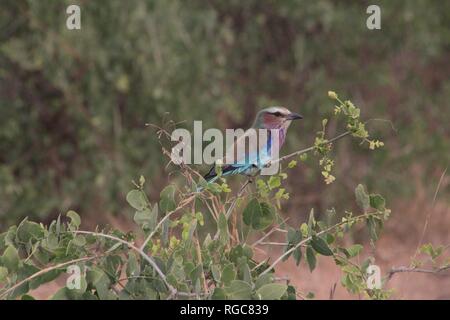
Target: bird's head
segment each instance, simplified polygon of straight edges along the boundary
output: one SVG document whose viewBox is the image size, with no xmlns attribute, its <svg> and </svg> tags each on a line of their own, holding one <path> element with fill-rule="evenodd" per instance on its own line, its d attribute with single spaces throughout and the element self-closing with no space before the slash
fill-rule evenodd
<svg viewBox="0 0 450 320">
<path fill-rule="evenodd" d="M 267 129 L 278 129 L 285 128 L 287 129 L 293 120 L 302 119 L 302 116 L 287 109 L 288 108 L 277 106 L 266 108 L 258 113 L 256 117 L 255 121 L 253 125 L 254 128 Z"/>
</svg>

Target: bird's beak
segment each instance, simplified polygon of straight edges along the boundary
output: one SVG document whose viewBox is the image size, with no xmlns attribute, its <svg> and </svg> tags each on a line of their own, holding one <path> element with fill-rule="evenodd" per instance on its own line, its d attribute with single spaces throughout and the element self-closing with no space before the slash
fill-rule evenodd
<svg viewBox="0 0 450 320">
<path fill-rule="evenodd" d="M 303 118 L 304 117 L 299 114 L 295 113 L 291 113 L 286 117 L 288 120 L 292 120 L 303 119 Z"/>
</svg>

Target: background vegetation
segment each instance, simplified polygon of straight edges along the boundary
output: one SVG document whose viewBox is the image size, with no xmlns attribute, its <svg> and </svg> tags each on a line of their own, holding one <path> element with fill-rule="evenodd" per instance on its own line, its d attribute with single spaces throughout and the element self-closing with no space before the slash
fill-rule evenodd
<svg viewBox="0 0 450 320">
<path fill-rule="evenodd" d="M 383 118 L 389 121 L 368 123 L 368 127 L 385 142 L 385 147 L 372 155 L 346 141 L 341 141 L 335 155 L 337 184 L 325 185 L 313 161 L 298 166 L 288 182 L 287 191 L 296 190 L 296 196 L 283 204 L 283 211 L 295 224 L 304 220 L 312 207 L 321 212 L 333 205 L 341 212 L 353 204 L 353 189 L 360 182 L 383 194 L 403 228 L 394 230 L 403 239 L 413 238 L 415 226 L 422 226 L 436 186 L 450 159 L 449 103 L 450 99 L 450 3 L 437 1 L 375 1 L 382 7 L 382 30 L 370 31 L 366 27 L 368 1 L 255 1 L 76 1 L 82 8 L 82 30 L 70 31 L 65 28 L 65 8 L 74 1 L 42 1 L 4 0 L 0 5 L 0 232 L 26 217 L 47 222 L 70 209 L 76 210 L 91 223 L 110 224 L 113 216 L 132 220 L 133 214 L 127 206 L 125 196 L 132 185 L 130 181 L 142 174 L 147 177 L 146 192 L 154 202 L 158 199 L 159 192 L 167 183 L 168 172 L 163 172 L 165 161 L 154 133 L 145 123 L 160 123 L 169 118 L 191 125 L 193 120 L 204 120 L 204 126 L 224 128 L 249 126 L 256 112 L 263 106 L 281 104 L 304 115 L 303 123 L 292 127 L 285 153 L 308 146 L 321 128 L 321 119 L 329 114 L 331 104 L 325 93 L 331 89 L 350 97 L 362 110 L 365 119 Z M 450 183 L 446 177 L 439 189 L 440 199 L 449 197 Z M 330 137 L 340 131 L 332 121 L 328 126 Z M 448 200 L 440 206 L 448 218 Z M 404 217 L 417 209 L 417 219 Z M 445 234 L 442 242 L 450 240 Z"/>
</svg>

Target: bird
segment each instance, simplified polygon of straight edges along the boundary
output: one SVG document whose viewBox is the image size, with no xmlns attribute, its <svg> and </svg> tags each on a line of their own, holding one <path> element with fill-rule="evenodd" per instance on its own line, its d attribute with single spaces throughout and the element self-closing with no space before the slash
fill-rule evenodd
<svg viewBox="0 0 450 320">
<path fill-rule="evenodd" d="M 233 163 L 227 164 L 226 160 L 218 160 L 223 164 L 220 176 L 224 177 L 238 174 L 253 177 L 260 173 L 261 169 L 270 162 L 272 153 L 271 150 L 272 145 L 270 133 L 267 137 L 266 141 L 261 141 L 261 143 L 257 143 L 257 147 L 253 149 L 250 147 L 243 152 L 241 159 L 236 153 L 237 147 L 242 140 L 240 139 L 246 139 L 252 143 L 251 141 L 258 141 L 257 139 L 247 139 L 252 135 L 258 135 L 258 129 L 269 129 L 273 129 L 278 131 L 279 141 L 278 148 L 281 148 L 285 140 L 288 128 L 293 120 L 304 119 L 300 114 L 292 112 L 285 107 L 277 106 L 273 106 L 260 110 L 257 114 L 252 126 L 241 136 L 237 139 L 227 151 L 227 155 L 234 154 L 235 160 Z M 216 166 L 213 166 L 204 177 L 207 183 L 211 183 L 217 180 L 219 176 L 216 171 Z M 259 151 L 250 153 L 249 150 L 257 150 Z M 259 146 L 260 150 L 257 149 Z"/>
</svg>

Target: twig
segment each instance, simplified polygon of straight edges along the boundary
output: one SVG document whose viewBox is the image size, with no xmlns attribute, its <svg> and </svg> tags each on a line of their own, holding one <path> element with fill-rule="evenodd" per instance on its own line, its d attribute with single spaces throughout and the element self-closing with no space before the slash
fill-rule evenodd
<svg viewBox="0 0 450 320">
<path fill-rule="evenodd" d="M 202 280 L 204 288 L 204 291 L 207 295 L 209 291 L 208 288 L 206 278 L 203 267 L 203 261 L 202 257 L 200 244 L 199 241 L 197 229 L 195 231 L 196 236 L 195 241 L 196 251 L 198 258 L 198 262 L 201 267 L 202 265 L 202 273 L 201 271 Z"/>
<path fill-rule="evenodd" d="M 191 196 L 183 201 L 181 203 L 178 207 L 173 210 L 165 215 L 160 221 L 155 228 L 148 236 L 140 247 L 139 249 L 143 251 L 145 247 L 157 231 L 162 225 L 166 220 L 170 218 L 170 216 L 188 204 L 194 199 L 195 199 L 195 196 Z"/>
<path fill-rule="evenodd" d="M 415 259 L 417 255 L 421 245 L 422 245 L 425 234 L 430 220 L 432 215 L 434 206 L 437 198 L 438 193 L 440 189 L 443 179 L 444 178 L 448 168 L 446 168 L 440 177 L 438 184 L 436 188 L 431 206 L 432 207 L 428 209 L 429 211 L 427 214 L 425 222 L 419 242 L 414 255 L 412 259 L 413 260 Z"/>
<path fill-rule="evenodd" d="M 335 293 L 337 284 L 336 281 L 332 287 L 331 287 L 330 291 L 329 300 L 333 300 L 334 298 Z"/>
<path fill-rule="evenodd" d="M 251 179 L 248 179 L 242 186 L 239 191 L 237 195 L 233 201 L 230 205 L 225 215 L 227 220 L 228 220 L 238 200 L 242 195 L 244 193 L 245 189 L 252 181 Z M 219 230 L 218 229 L 215 235 L 214 238 L 215 241 L 219 236 Z"/>
<path fill-rule="evenodd" d="M 273 233 L 276 231 L 280 231 L 282 230 L 278 228 L 281 224 L 285 223 L 289 218 L 286 218 L 279 224 L 274 227 L 268 232 L 265 234 L 258 240 L 254 242 L 251 246 L 252 247 L 254 247 L 262 242 Z"/>
<path fill-rule="evenodd" d="M 446 265 L 448 266 L 444 266 L 437 268 L 432 269 L 428 269 L 413 267 L 406 267 L 404 266 L 393 268 L 388 272 L 386 282 L 390 280 L 394 274 L 399 273 L 404 273 L 415 272 L 420 273 L 437 274 L 450 269 L 450 265 Z"/>
<path fill-rule="evenodd" d="M 101 237 L 108 238 L 126 245 L 141 255 L 153 268 L 158 274 L 162 280 L 171 292 L 173 294 L 177 294 L 177 289 L 172 286 L 167 280 L 165 275 L 150 256 L 149 256 L 141 249 L 137 247 L 131 243 L 117 237 L 106 234 L 94 232 L 86 231 L 73 231 L 73 233 L 78 234 L 87 234 L 92 235 L 97 237 Z"/>
<path fill-rule="evenodd" d="M 37 272 L 17 283 L 13 286 L 9 288 L 0 295 L 0 299 L 2 299 L 8 295 L 8 294 L 27 282 L 30 281 L 35 278 L 53 270 L 62 268 L 66 266 L 95 259 L 101 256 L 97 255 L 94 256 L 85 257 L 81 258 L 72 260 L 52 266 L 48 267 Z"/>
<path fill-rule="evenodd" d="M 284 281 L 288 282 L 290 281 L 290 277 L 288 276 L 284 276 L 282 277 L 274 277 L 273 280 L 276 281 Z"/>
<path fill-rule="evenodd" d="M 250 179 L 248 179 L 242 186 L 238 193 L 236 197 L 233 201 L 228 209 L 227 208 L 226 217 L 228 219 L 230 217 L 231 213 L 234 208 L 236 204 L 238 199 L 242 196 L 244 192 L 246 187 L 251 183 L 252 183 L 252 180 Z"/>
<path fill-rule="evenodd" d="M 290 243 L 282 242 L 259 242 L 258 245 L 266 245 L 281 246 L 285 246 L 289 244 Z"/>
<path fill-rule="evenodd" d="M 312 236 L 309 236 L 290 249 L 285 252 L 279 257 L 265 270 L 260 274 L 260 276 L 265 274 L 269 272 L 271 270 L 287 256 L 289 255 L 298 248 L 303 245 L 310 241 L 312 238 Z M 340 226 L 349 222 L 349 220 L 345 220 L 347 221 L 342 221 L 326 229 L 316 233 L 317 234 L 314 235 L 319 236 L 332 230 Z M 353 218 L 353 220 L 358 220 L 358 219 L 370 216 L 370 214 L 363 214 Z M 371 214 L 374 215 L 378 215 L 376 214 Z"/>
<path fill-rule="evenodd" d="M 316 149 L 316 146 L 313 146 L 291 153 L 276 160 L 270 161 L 268 165 L 266 166 L 268 166 L 274 163 L 281 162 L 290 158 L 312 151 Z M 327 141 L 326 143 L 331 143 L 340 139 L 341 139 L 346 136 L 351 134 L 350 130 L 345 132 Z"/>
</svg>

